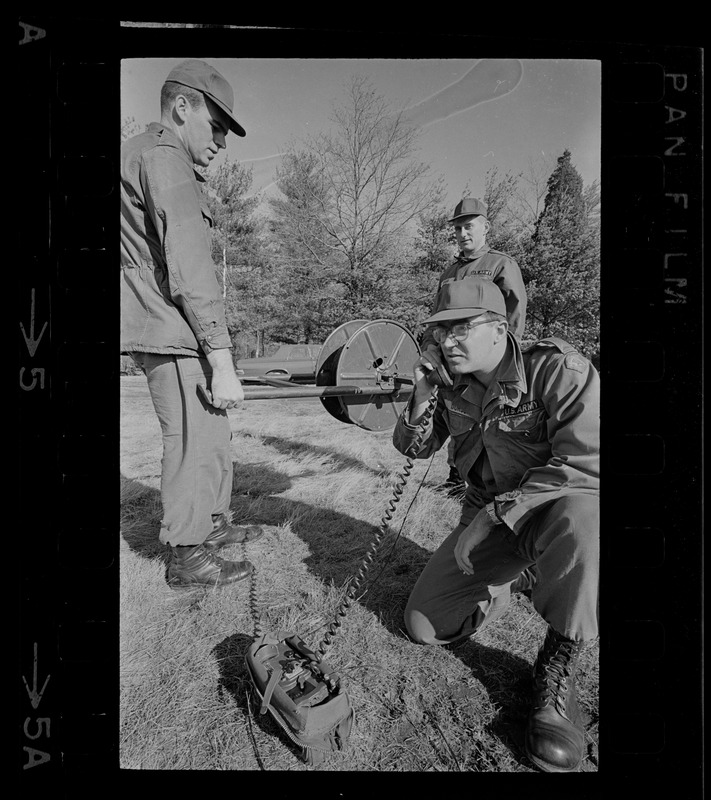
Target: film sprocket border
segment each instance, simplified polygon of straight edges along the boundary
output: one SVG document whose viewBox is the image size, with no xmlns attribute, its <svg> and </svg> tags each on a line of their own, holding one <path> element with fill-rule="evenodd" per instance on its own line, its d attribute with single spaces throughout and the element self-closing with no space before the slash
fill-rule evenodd
<svg viewBox="0 0 711 800">
<path fill-rule="evenodd" d="M 32 125 L 23 128 L 26 159 L 16 166 L 20 195 L 16 287 L 18 351 L 18 508 L 21 518 L 39 505 L 52 511 L 32 532 L 32 566 L 18 575 L 18 663 L 17 764 L 27 787 L 50 786 L 59 777 L 117 770 L 118 586 L 114 476 L 118 473 L 117 300 L 111 263 L 117 259 L 115 190 L 117 171 L 120 58 L 198 51 L 233 56 L 235 31 L 120 30 L 118 22 L 32 15 L 24 15 L 19 26 L 18 102 L 32 98 Z M 684 770 L 694 778 L 701 773 L 701 660 L 698 648 L 701 608 L 701 487 L 702 109 L 702 51 L 696 47 L 609 43 L 609 32 L 602 43 L 507 41 L 507 50 L 523 57 L 600 58 L 603 78 L 602 433 L 603 491 L 601 497 L 603 546 L 600 773 L 588 778 L 632 777 L 638 790 L 655 791 Z M 355 30 L 342 32 L 337 47 L 316 31 L 299 34 L 309 53 L 335 57 L 363 55 L 363 37 Z M 414 34 L 406 42 L 387 39 L 389 57 L 452 56 L 452 40 L 434 34 L 426 40 Z M 240 57 L 264 55 L 266 32 L 240 32 Z M 269 44 L 283 55 L 294 37 L 288 31 L 272 31 Z M 501 43 L 476 39 L 477 57 Z"/>
</svg>

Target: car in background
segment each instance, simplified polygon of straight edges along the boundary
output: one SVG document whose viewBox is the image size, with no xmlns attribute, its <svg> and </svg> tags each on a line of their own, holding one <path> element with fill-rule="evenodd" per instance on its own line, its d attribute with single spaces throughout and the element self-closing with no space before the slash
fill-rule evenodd
<svg viewBox="0 0 711 800">
<path fill-rule="evenodd" d="M 280 379 L 300 383 L 314 383 L 317 361 L 322 346 L 313 344 L 284 344 L 271 356 L 239 359 L 236 364 L 237 373 L 240 380 L 257 380 L 264 377 Z"/>
</svg>

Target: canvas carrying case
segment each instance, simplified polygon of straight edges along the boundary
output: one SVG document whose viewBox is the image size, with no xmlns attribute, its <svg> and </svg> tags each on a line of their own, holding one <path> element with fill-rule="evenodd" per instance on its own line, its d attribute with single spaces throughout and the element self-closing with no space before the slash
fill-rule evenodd
<svg viewBox="0 0 711 800">
<path fill-rule="evenodd" d="M 341 686 L 340 680 L 328 663 L 318 658 L 299 636 L 291 633 L 280 632 L 275 635 L 267 633 L 256 638 L 249 647 L 246 656 L 246 663 L 254 689 L 259 699 L 261 715 L 269 712 L 289 737 L 300 749 L 300 757 L 310 765 L 324 763 L 329 753 L 345 750 L 353 723 L 354 715 L 348 696 Z"/>
</svg>

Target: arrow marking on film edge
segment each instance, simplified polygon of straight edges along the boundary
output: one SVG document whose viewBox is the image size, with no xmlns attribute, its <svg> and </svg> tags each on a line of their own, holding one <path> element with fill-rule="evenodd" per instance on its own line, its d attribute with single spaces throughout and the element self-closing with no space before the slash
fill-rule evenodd
<svg viewBox="0 0 711 800">
<path fill-rule="evenodd" d="M 39 335 L 36 340 L 34 337 L 35 311 L 35 290 L 34 287 L 31 291 L 31 310 L 30 331 L 28 336 L 21 321 L 20 325 L 25 342 L 31 357 L 33 358 L 48 323 L 45 322 Z"/>
<path fill-rule="evenodd" d="M 33 677 L 33 681 L 31 690 L 24 676 L 22 678 L 29 696 L 31 704 L 33 709 L 37 709 L 50 678 L 50 675 L 48 675 L 43 685 L 41 690 L 37 693 L 37 667 L 38 657 L 37 653 L 38 649 L 38 645 L 35 641 L 34 646 Z"/>
<path fill-rule="evenodd" d="M 38 27 L 19 21 L 19 25 L 23 28 L 23 37 L 19 43 L 21 45 L 46 37 L 46 31 L 42 28 Z"/>
</svg>

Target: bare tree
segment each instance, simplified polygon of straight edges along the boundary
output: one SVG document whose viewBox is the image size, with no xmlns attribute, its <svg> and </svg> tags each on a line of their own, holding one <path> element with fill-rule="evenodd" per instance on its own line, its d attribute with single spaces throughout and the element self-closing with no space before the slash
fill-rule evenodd
<svg viewBox="0 0 711 800">
<path fill-rule="evenodd" d="M 434 207 L 441 201 L 443 189 L 440 181 L 425 183 L 430 167 L 415 160 L 418 131 L 404 122 L 400 115 L 391 111 L 384 100 L 374 92 L 365 78 L 354 77 L 348 85 L 344 102 L 333 109 L 331 131 L 308 140 L 301 149 L 291 148 L 278 175 L 278 184 L 286 197 L 272 201 L 272 208 L 279 221 L 275 229 L 298 259 L 318 264 L 325 270 L 324 277 L 342 287 L 344 311 L 348 313 L 364 313 L 373 299 L 383 291 L 382 277 L 393 245 L 413 227 L 421 214 Z"/>
<path fill-rule="evenodd" d="M 516 201 L 521 174 L 514 174 L 510 172 L 500 175 L 498 168 L 494 166 L 487 171 L 485 178 L 485 189 L 483 199 L 487 206 L 487 217 L 491 226 L 487 238 L 488 243 L 492 248 L 506 252 L 512 251 L 512 255 L 516 252 L 520 238 L 521 227 L 516 210 Z"/>
</svg>

